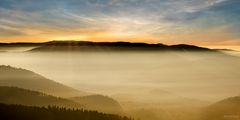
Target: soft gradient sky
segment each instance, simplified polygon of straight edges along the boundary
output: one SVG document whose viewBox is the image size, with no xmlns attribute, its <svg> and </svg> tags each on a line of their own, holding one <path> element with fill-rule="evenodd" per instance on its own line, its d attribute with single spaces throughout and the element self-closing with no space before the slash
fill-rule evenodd
<svg viewBox="0 0 240 120">
<path fill-rule="evenodd" d="M 0 0 L 0 42 L 23 42 L 30 41 L 34 42 L 54 40 L 81 40 L 104 41 L 122 41 L 141 42 L 175 44 L 182 43 L 204 45 L 240 45 L 240 0 Z"/>
</svg>

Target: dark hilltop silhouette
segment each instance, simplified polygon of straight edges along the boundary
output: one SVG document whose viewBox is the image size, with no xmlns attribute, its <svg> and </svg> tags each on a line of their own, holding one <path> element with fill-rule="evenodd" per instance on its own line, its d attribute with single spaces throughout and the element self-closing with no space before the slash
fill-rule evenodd
<svg viewBox="0 0 240 120">
<path fill-rule="evenodd" d="M 25 42 L 14 42 L 12 43 L 0 43 L 0 47 L 25 47 L 38 46 L 44 45 L 46 43 L 39 43 Z"/>
<path fill-rule="evenodd" d="M 196 46 L 192 45 L 178 44 L 180 45 L 172 45 L 170 46 L 162 44 L 153 44 L 141 43 L 121 42 L 99 42 L 81 41 L 52 41 L 44 43 L 42 46 L 33 49 L 29 51 L 36 52 L 40 52 L 63 51 L 108 51 L 215 51 L 210 49 Z"/>
<path fill-rule="evenodd" d="M 81 41 L 72 41 L 66 40 L 68 41 L 54 41 L 38 43 L 0 43 L 0 47 L 30 47 L 28 46 L 36 47 L 31 50 L 28 51 L 35 52 L 41 52 L 66 51 L 78 51 L 82 52 L 87 51 L 196 51 L 206 51 L 210 52 L 216 51 L 216 50 L 200 47 L 193 45 L 182 44 L 174 45 L 165 45 L 160 43 L 156 44 L 141 43 L 123 42 L 101 42 Z"/>
</svg>

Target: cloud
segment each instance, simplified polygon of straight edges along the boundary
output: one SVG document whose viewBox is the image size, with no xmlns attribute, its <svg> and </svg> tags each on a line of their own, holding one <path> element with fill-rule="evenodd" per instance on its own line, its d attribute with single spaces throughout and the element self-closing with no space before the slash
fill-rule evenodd
<svg viewBox="0 0 240 120">
<path fill-rule="evenodd" d="M 217 32 L 211 32 L 215 34 L 227 33 L 227 35 L 235 38 L 239 38 L 240 29 L 239 0 L 39 0 L 0 0 L 0 29 L 5 30 L 2 34 L 19 36 L 24 35 L 32 36 L 30 35 L 62 36 L 67 35 L 98 36 L 103 35 L 122 36 L 128 38 L 132 38 L 139 35 L 151 36 L 152 39 L 155 35 L 155 39 L 169 39 L 161 36 L 170 36 L 169 40 L 183 39 L 180 37 L 174 37 L 174 34 L 183 34 L 186 36 L 195 36 L 199 37 L 199 34 L 206 36 L 209 34 L 203 31 L 211 31 L 220 30 Z M 215 35 L 208 38 L 215 39 L 217 35 Z"/>
<path fill-rule="evenodd" d="M 20 31 L 18 31 L 10 29 L 0 28 L 0 32 L 1 30 L 0 35 L 1 37 L 5 36 L 9 36 L 22 35 L 26 35 Z"/>
</svg>

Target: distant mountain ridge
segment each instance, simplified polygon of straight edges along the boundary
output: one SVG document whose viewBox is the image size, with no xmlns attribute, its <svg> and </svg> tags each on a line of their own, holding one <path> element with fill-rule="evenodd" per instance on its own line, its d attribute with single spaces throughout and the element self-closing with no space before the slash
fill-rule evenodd
<svg viewBox="0 0 240 120">
<path fill-rule="evenodd" d="M 0 43 L 0 47 L 20 47 L 25 46 L 23 47 L 32 46 L 38 46 L 46 44 L 44 43 L 39 43 L 25 42 L 15 42 L 11 43 Z"/>
<path fill-rule="evenodd" d="M 34 48 L 35 49 L 29 50 L 32 52 L 40 52 L 63 51 L 215 51 L 210 49 L 196 46 L 192 45 L 181 44 L 177 45 L 166 45 L 158 43 L 158 44 L 139 43 L 123 42 L 100 42 L 80 41 L 51 41 L 43 44 L 42 46 Z"/>
<path fill-rule="evenodd" d="M 101 42 L 81 41 L 69 41 L 65 40 L 67 41 L 53 41 L 38 43 L 25 42 L 13 43 L 0 43 L 0 47 L 27 47 L 31 46 L 36 47 L 29 51 L 34 52 L 39 52 L 43 51 L 47 52 L 52 51 L 218 51 L 216 50 L 210 49 L 193 45 L 182 44 L 174 45 L 166 45 L 159 43 L 155 44 L 151 44 L 138 42 Z"/>
</svg>

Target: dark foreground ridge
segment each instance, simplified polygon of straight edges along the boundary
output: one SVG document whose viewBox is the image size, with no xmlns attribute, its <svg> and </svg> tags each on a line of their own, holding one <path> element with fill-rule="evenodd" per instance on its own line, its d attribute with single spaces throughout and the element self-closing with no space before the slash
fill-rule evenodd
<svg viewBox="0 0 240 120">
<path fill-rule="evenodd" d="M 12 105 L 0 104 L 1 118 L 1 119 L 6 120 L 133 120 L 131 119 L 126 117 L 122 117 L 117 115 L 100 113 L 96 111 L 91 111 L 79 109 L 68 109 L 54 106 L 44 107 L 34 107 L 18 105 Z"/>
<path fill-rule="evenodd" d="M 27 106 L 39 106 L 39 107 L 52 105 L 56 106 L 70 108 L 85 108 L 82 104 L 63 98 L 53 96 L 45 94 L 41 92 L 34 91 L 16 87 L 0 86 L 0 103 L 9 104 L 19 104 Z"/>
</svg>

